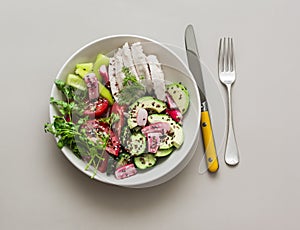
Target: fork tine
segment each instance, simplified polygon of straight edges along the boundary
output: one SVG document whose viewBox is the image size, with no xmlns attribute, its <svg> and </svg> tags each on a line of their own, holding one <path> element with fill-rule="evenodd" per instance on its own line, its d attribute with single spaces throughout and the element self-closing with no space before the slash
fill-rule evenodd
<svg viewBox="0 0 300 230">
<path fill-rule="evenodd" d="M 231 42 L 231 38 L 228 37 L 227 40 L 227 44 L 228 48 L 227 46 L 228 51 L 227 49 L 228 53 L 227 51 L 228 57 L 228 71 L 232 71 L 232 57 Z"/>
<path fill-rule="evenodd" d="M 226 50 L 226 71 L 231 71 L 231 63 L 232 65 L 231 58 L 231 47 L 230 43 L 231 45 L 230 38 L 228 37 L 224 39 L 227 41 L 225 42 Z"/>
<path fill-rule="evenodd" d="M 233 38 L 230 38 L 230 43 L 231 51 L 230 49 L 231 53 L 231 64 L 232 68 L 231 71 L 235 71 L 235 60 L 234 53 L 233 42 Z"/>
<path fill-rule="evenodd" d="M 226 45 L 226 38 L 225 36 L 222 40 L 223 54 L 222 53 L 223 57 L 223 71 L 226 71 L 226 64 L 227 60 L 226 56 L 227 58 Z"/>
<path fill-rule="evenodd" d="M 224 70 L 224 63 L 225 65 L 224 58 L 224 40 L 225 39 L 221 38 L 219 44 L 219 58 L 218 62 L 219 66 L 219 72 L 223 72 Z"/>
<path fill-rule="evenodd" d="M 229 71 L 229 64 L 230 64 L 229 62 L 230 58 L 229 53 L 228 38 L 224 37 L 223 41 L 224 57 L 224 71 L 227 71 L 225 72 Z"/>
<path fill-rule="evenodd" d="M 227 44 L 226 42 L 227 46 L 227 61 L 228 67 L 227 65 L 226 71 L 231 71 L 231 72 L 235 70 L 235 62 L 234 58 L 233 43 L 233 39 L 231 38 L 227 38 Z"/>
</svg>

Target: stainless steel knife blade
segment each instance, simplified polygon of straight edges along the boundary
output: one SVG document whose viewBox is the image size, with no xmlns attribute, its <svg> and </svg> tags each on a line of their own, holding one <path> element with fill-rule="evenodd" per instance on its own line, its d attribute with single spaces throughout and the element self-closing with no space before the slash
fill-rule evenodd
<svg viewBox="0 0 300 230">
<path fill-rule="evenodd" d="M 206 103 L 205 87 L 202 72 L 200 60 L 194 30 L 192 25 L 188 25 L 185 32 L 185 40 L 186 50 L 188 62 L 189 67 L 194 77 L 196 82 L 199 89 L 200 97 L 202 105 L 204 102 Z"/>
</svg>

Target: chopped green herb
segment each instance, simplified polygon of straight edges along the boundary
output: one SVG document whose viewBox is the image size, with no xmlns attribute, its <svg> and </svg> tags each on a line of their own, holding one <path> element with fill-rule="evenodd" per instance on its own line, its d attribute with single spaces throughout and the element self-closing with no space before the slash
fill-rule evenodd
<svg viewBox="0 0 300 230">
<path fill-rule="evenodd" d="M 122 72 L 124 73 L 125 77 L 123 80 L 123 85 L 124 87 L 130 85 L 134 83 L 138 83 L 137 78 L 136 80 L 136 76 L 131 73 L 129 68 L 124 66 L 123 65 Z"/>
<path fill-rule="evenodd" d="M 137 81 L 136 76 L 133 75 L 130 71 L 128 67 L 124 67 L 123 66 L 122 71 L 125 75 L 125 77 L 123 81 L 123 86 L 124 88 L 120 91 L 119 96 L 119 104 L 123 105 L 124 104 L 130 104 L 137 100 L 139 98 L 145 95 L 146 91 L 144 86 Z"/>
</svg>

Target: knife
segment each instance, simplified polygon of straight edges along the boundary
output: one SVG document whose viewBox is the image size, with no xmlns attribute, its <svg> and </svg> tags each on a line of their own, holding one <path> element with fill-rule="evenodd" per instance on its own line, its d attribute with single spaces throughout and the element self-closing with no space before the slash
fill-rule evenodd
<svg viewBox="0 0 300 230">
<path fill-rule="evenodd" d="M 205 91 L 205 87 L 202 73 L 200 60 L 197 45 L 193 27 L 192 25 L 188 25 L 185 31 L 185 44 L 187 56 L 188 64 L 197 84 L 200 96 L 201 102 L 201 119 L 200 126 L 201 124 L 202 135 L 206 160 L 207 165 L 209 172 L 217 172 L 219 165 L 215 145 L 212 128 L 207 100 Z"/>
</svg>

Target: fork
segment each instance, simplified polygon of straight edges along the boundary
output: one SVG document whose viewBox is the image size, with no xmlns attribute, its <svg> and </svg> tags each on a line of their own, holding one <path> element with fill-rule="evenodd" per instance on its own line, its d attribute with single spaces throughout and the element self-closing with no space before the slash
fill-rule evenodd
<svg viewBox="0 0 300 230">
<path fill-rule="evenodd" d="M 225 162 L 229 165 L 233 166 L 239 164 L 239 153 L 235 136 L 233 125 L 232 110 L 231 93 L 231 89 L 232 85 L 235 81 L 236 77 L 234 52 L 233 49 L 233 42 L 232 38 L 221 38 L 219 46 L 219 53 L 218 66 L 219 78 L 221 82 L 225 85 L 227 89 L 228 99 L 228 125 L 227 138 L 225 152 Z"/>
</svg>

